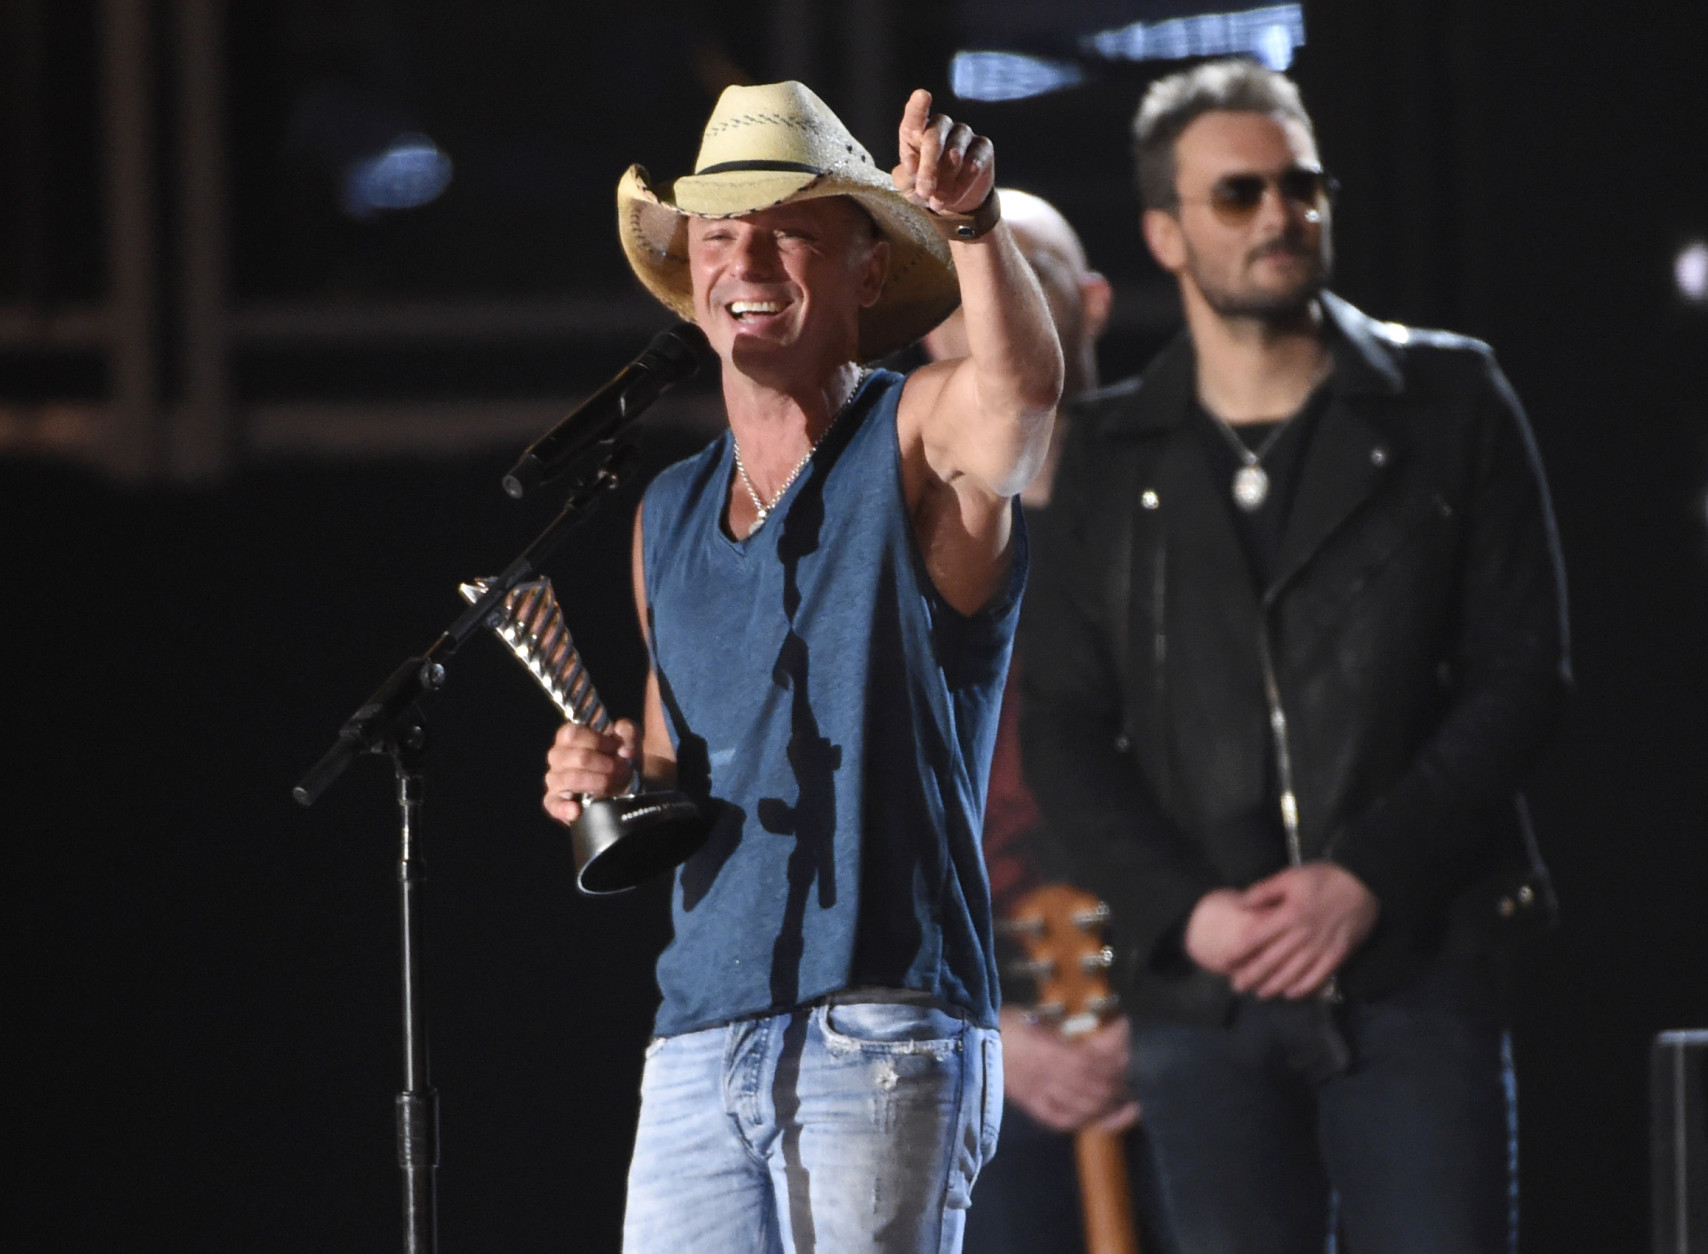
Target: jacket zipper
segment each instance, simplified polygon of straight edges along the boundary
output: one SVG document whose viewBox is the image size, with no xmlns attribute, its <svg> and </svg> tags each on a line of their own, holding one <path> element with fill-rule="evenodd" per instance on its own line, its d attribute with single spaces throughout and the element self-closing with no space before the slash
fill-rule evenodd
<svg viewBox="0 0 1708 1254">
<path fill-rule="evenodd" d="M 1267 613 L 1261 616 L 1258 640 L 1264 687 L 1276 763 L 1280 813 L 1285 834 L 1289 864 L 1295 867 L 1303 865 L 1299 812 L 1294 784 L 1287 715 L 1282 704 L 1274 669 L 1268 631 Z M 1341 1003 L 1342 997 L 1337 976 L 1331 974 L 1319 993 L 1321 1001 L 1331 1006 Z"/>
<path fill-rule="evenodd" d="M 1288 734 L 1288 722 L 1276 681 L 1266 620 L 1260 622 L 1258 641 L 1268 715 L 1273 742 L 1280 796 L 1280 811 L 1287 844 L 1288 860 L 1293 867 L 1303 864 L 1298 807 L 1294 785 Z"/>
</svg>

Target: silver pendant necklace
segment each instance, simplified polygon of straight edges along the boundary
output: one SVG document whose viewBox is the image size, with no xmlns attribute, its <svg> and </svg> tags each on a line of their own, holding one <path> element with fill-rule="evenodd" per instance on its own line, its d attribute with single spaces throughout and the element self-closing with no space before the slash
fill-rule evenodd
<svg viewBox="0 0 1708 1254">
<path fill-rule="evenodd" d="M 1240 509 L 1249 514 L 1262 508 L 1269 494 L 1271 478 L 1261 463 L 1288 429 L 1312 404 L 1312 398 L 1333 369 L 1333 360 L 1331 355 L 1321 362 L 1304 400 L 1292 414 L 1281 420 L 1256 451 L 1250 450 L 1226 421 L 1200 402 L 1200 406 L 1222 433 L 1241 462 L 1232 479 L 1231 488 L 1233 500 Z"/>
<path fill-rule="evenodd" d="M 1249 449 L 1225 420 L 1207 409 L 1205 409 L 1242 463 L 1232 478 L 1232 496 L 1237 506 L 1246 513 L 1253 513 L 1262 508 L 1269 494 L 1270 479 L 1261 462 L 1293 422 L 1296 414 L 1278 423 L 1275 429 L 1255 451 Z"/>
<path fill-rule="evenodd" d="M 852 387 L 819 437 L 812 441 L 807 451 L 781 483 L 769 502 L 763 500 L 744 465 L 738 440 L 732 435 L 733 459 L 737 473 L 756 511 L 755 520 L 746 532 L 746 536 L 752 536 L 763 526 L 770 514 L 811 460 L 817 448 L 833 429 L 860 390 L 870 371 L 863 366 L 858 372 Z"/>
</svg>

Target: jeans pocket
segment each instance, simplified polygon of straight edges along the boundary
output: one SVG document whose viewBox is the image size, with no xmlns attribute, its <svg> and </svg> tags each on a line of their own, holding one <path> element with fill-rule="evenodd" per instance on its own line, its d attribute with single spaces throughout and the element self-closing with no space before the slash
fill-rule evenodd
<svg viewBox="0 0 1708 1254">
<path fill-rule="evenodd" d="M 997 1149 L 1002 1119 L 1004 1086 L 1004 1078 L 1001 1041 L 997 1031 L 981 1032 L 984 1065 L 982 1090 L 981 1165 L 988 1162 Z"/>
<path fill-rule="evenodd" d="M 873 1054 L 923 1054 L 945 1056 L 961 1051 L 967 1029 L 965 1021 L 941 1009 L 902 1003 L 862 1002 L 825 1005 L 817 1010 L 827 1047 L 834 1052 L 859 1052 Z"/>
</svg>

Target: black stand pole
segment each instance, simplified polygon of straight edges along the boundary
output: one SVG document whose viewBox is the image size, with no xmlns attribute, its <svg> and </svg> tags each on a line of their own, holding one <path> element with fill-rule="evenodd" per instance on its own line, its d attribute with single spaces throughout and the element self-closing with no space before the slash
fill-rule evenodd
<svg viewBox="0 0 1708 1254">
<path fill-rule="evenodd" d="M 420 656 L 410 658 L 342 725 L 336 742 L 293 790 L 293 797 L 304 806 L 312 805 L 359 754 L 388 755 L 394 764 L 401 821 L 401 851 L 398 874 L 401 913 L 404 1087 L 396 1099 L 398 1161 L 402 1172 L 405 1254 L 437 1254 L 436 1173 L 439 1162 L 438 1101 L 429 1079 L 421 935 L 421 885 L 424 878 L 417 831 L 425 782 L 423 756 L 428 735 L 418 701 L 443 686 L 447 676 L 445 663 L 460 645 L 500 610 L 508 593 L 531 576 L 598 499 L 619 485 L 633 450 L 627 442 L 608 447 L 596 469 L 578 485 L 557 517 Z"/>
<path fill-rule="evenodd" d="M 437 1092 L 431 1087 L 425 1015 L 425 991 L 422 978 L 421 895 L 425 872 L 420 853 L 417 829 L 425 783 L 420 758 L 425 745 L 425 726 L 418 717 L 409 725 L 393 751 L 401 832 L 398 878 L 401 932 L 403 1060 L 403 1089 L 396 1098 L 397 1152 L 402 1181 L 405 1254 L 437 1254 L 436 1173 L 440 1161 Z"/>
</svg>

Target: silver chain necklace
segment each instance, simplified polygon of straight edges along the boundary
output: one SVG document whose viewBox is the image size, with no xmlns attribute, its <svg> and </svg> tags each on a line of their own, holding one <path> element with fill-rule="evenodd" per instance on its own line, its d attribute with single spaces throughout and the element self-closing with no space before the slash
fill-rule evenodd
<svg viewBox="0 0 1708 1254">
<path fill-rule="evenodd" d="M 869 372 L 864 366 L 858 372 L 852 387 L 819 437 L 812 441 L 807 451 L 785 478 L 768 503 L 763 500 L 744 465 L 738 441 L 732 432 L 733 459 L 739 477 L 755 508 L 756 517 L 745 536 L 751 536 L 763 526 L 773 509 L 786 493 L 811 460 L 817 448 L 829 434 L 860 390 Z"/>
</svg>

